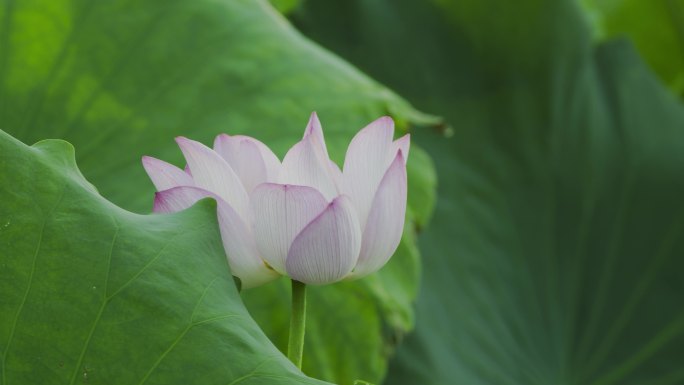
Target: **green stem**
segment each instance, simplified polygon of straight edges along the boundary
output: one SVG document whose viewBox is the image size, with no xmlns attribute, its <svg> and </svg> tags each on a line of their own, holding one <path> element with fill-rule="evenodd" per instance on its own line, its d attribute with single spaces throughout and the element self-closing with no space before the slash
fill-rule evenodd
<svg viewBox="0 0 684 385">
<path fill-rule="evenodd" d="M 306 315 L 306 284 L 292 279 L 292 303 L 288 350 L 288 358 L 301 370 L 304 342 Z"/>
</svg>

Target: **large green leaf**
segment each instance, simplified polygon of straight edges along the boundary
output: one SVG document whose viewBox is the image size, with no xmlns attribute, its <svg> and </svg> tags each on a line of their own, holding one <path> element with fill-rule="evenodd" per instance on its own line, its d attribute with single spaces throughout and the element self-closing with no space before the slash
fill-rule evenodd
<svg viewBox="0 0 684 385">
<path fill-rule="evenodd" d="M 151 155 L 181 165 L 182 157 L 172 138 L 180 134 L 209 144 L 219 132 L 243 133 L 260 138 L 280 155 L 301 137 L 310 111 L 317 110 L 322 120 L 331 155 L 339 164 L 351 136 L 371 120 L 389 113 L 404 131 L 413 123 L 434 123 L 434 119 L 418 113 L 399 97 L 301 36 L 266 1 L 164 0 L 126 0 L 104 1 L 80 0 L 0 0 L 0 127 L 28 144 L 46 138 L 63 138 L 74 144 L 79 167 L 105 197 L 129 211 L 148 212 L 152 206 L 153 188 L 139 163 L 141 155 Z M 416 294 L 420 262 L 413 235 L 414 228 L 427 222 L 434 200 L 435 175 L 429 157 L 414 145 L 409 161 L 409 220 L 403 245 L 383 272 L 355 283 L 310 290 L 309 331 L 303 370 L 312 376 L 345 383 L 357 378 L 379 382 L 387 366 L 386 357 L 401 335 L 413 326 L 412 303 Z M 288 330 L 283 324 L 288 311 L 288 287 L 282 282 L 244 293 L 251 313 L 280 348 Z"/>
<path fill-rule="evenodd" d="M 294 18 L 302 30 L 408 97 L 418 107 L 447 117 L 453 137 L 419 132 L 413 137 L 434 156 L 440 180 L 436 213 L 420 244 L 425 257 L 423 284 L 418 302 L 416 331 L 402 346 L 391 368 L 387 384 L 681 384 L 684 380 L 684 279 L 684 108 L 656 79 L 627 43 L 619 42 L 595 47 L 577 4 L 571 1 L 366 1 L 342 1 L 312 2 Z"/>
<path fill-rule="evenodd" d="M 684 95 L 684 0 L 581 0 L 594 28 L 594 33 L 598 41 L 613 38 L 617 36 L 628 36 L 633 42 L 646 61 L 674 91 L 680 95 Z"/>
<path fill-rule="evenodd" d="M 310 113 L 317 109 L 323 122 L 332 158 L 339 162 L 352 135 L 370 121 L 384 114 L 393 113 L 404 130 L 409 120 L 426 120 L 402 100 L 352 67 L 303 38 L 265 1 L 242 0 L 222 2 L 209 0 L 189 1 L 124 0 L 101 2 L 86 0 L 5 0 L 1 8 L 0 73 L 0 120 L 7 131 L 28 144 L 46 138 L 65 138 L 78 149 L 77 160 L 85 175 L 113 202 L 136 211 L 148 211 L 151 207 L 152 186 L 140 165 L 140 156 L 147 154 L 178 162 L 183 158 L 173 143 L 174 136 L 185 135 L 209 144 L 219 132 L 247 133 L 264 141 L 280 155 L 301 136 Z"/>
<path fill-rule="evenodd" d="M 73 147 L 62 141 L 42 141 L 29 148 L 0 130 L 0 293 L 0 380 L 2 384 L 225 384 L 229 383 L 282 384 L 323 384 L 303 376 L 268 340 L 248 314 L 233 283 L 223 252 L 215 216 L 215 201 L 206 200 L 187 211 L 171 215 L 137 215 L 121 209 L 101 197 L 81 175 L 75 164 Z"/>
</svg>

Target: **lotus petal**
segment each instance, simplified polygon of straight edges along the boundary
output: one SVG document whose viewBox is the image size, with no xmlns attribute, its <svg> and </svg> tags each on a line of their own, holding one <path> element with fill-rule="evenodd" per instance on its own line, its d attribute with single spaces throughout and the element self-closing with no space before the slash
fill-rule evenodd
<svg viewBox="0 0 684 385">
<path fill-rule="evenodd" d="M 343 171 L 343 190 L 352 200 L 357 210 L 362 230 L 365 227 L 371 205 L 379 184 L 389 165 L 387 159 L 393 144 L 392 139 L 395 125 L 390 117 L 383 117 L 371 123 L 354 136 L 347 150 Z"/>
<path fill-rule="evenodd" d="M 214 198 L 217 202 L 217 210 L 221 236 L 232 274 L 240 278 L 243 289 L 259 286 L 272 280 L 279 276 L 276 272 L 269 268 L 260 257 L 250 229 L 228 203 L 215 194 L 199 188 L 182 186 L 159 192 L 155 195 L 155 212 L 174 212 L 186 209 L 199 200 L 208 197 Z"/>
<path fill-rule="evenodd" d="M 144 168 L 158 191 L 166 190 L 173 187 L 180 186 L 193 186 L 194 182 L 190 176 L 182 170 L 175 166 L 164 161 L 148 156 L 143 156 L 142 161 Z"/>
<path fill-rule="evenodd" d="M 240 179 L 226 161 L 218 154 L 211 149 L 200 143 L 183 137 L 178 137 L 176 140 L 185 157 L 192 174 L 196 186 L 217 194 L 224 200 L 249 224 L 250 221 L 249 199 Z"/>
<path fill-rule="evenodd" d="M 278 272 L 285 275 L 285 262 L 291 243 L 300 231 L 326 208 L 327 202 L 321 193 L 311 187 L 267 183 L 259 185 L 253 192 L 251 198 L 254 221 L 254 231 L 257 247 L 263 258 Z"/>
<path fill-rule="evenodd" d="M 276 182 L 280 169 L 280 162 L 270 149 L 256 139 L 240 135 L 236 136 L 231 136 L 222 134 L 216 137 L 214 144 L 214 151 L 221 155 L 236 173 L 241 180 L 247 192 L 251 192 L 256 185 L 266 182 Z"/>
<path fill-rule="evenodd" d="M 398 246 L 402 236 L 405 219 L 407 195 L 407 175 L 402 151 L 399 151 L 383 178 L 374 198 L 363 235 L 361 250 L 357 264 L 352 274 L 352 278 L 359 278 L 374 272 L 384 266 L 396 250 Z"/>
<path fill-rule="evenodd" d="M 325 284 L 335 282 L 343 278 L 351 272 L 357 261 L 361 245 L 361 232 L 356 212 L 347 196 L 340 196 L 332 201 L 325 210 L 306 226 L 294 240 L 288 253 L 286 264 L 287 273 L 293 279 L 309 284 Z"/>
<path fill-rule="evenodd" d="M 310 121 L 304 136 L 302 140 L 293 146 L 287 153 L 283 161 L 279 179 L 279 183 L 307 186 L 312 187 L 321 192 L 328 201 L 339 195 L 340 191 L 338 186 L 335 182 L 335 176 L 334 171 L 331 167 L 331 162 L 328 155 L 323 136 L 317 117 L 313 114 Z"/>
</svg>

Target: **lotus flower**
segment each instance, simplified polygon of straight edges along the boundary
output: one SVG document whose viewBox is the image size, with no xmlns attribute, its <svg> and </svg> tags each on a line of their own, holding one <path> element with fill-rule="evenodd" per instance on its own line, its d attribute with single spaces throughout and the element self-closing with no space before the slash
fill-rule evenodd
<svg viewBox="0 0 684 385">
<path fill-rule="evenodd" d="M 187 162 L 186 171 L 152 157 L 143 157 L 143 165 L 157 189 L 154 205 L 154 212 L 173 212 L 185 209 L 200 199 L 210 196 L 217 201 L 220 230 L 232 273 L 241 280 L 243 288 L 255 287 L 283 275 L 307 284 L 323 284 L 366 276 L 381 268 L 396 250 L 402 235 L 406 207 L 407 181 L 405 164 L 410 142 L 409 134 L 393 142 L 394 124 L 391 118 L 383 117 L 369 124 L 354 137 L 347 150 L 343 171 L 329 159 L 319 118 L 313 112 L 303 138 L 288 151 L 281 163 L 271 150 L 261 142 L 251 137 L 220 135 L 215 140 L 213 150 L 198 142 L 180 136 L 176 140 Z"/>
</svg>

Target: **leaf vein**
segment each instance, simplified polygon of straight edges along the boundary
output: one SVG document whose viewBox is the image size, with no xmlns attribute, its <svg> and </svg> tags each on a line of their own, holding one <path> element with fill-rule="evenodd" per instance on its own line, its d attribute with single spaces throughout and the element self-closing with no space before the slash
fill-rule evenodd
<svg viewBox="0 0 684 385">
<path fill-rule="evenodd" d="M 6 385 L 6 365 L 7 355 L 14 338 L 14 336 L 17 326 L 18 320 L 23 310 L 31 289 L 37 264 L 37 260 L 41 249 L 45 230 L 47 222 L 61 202 L 66 192 L 66 186 L 64 186 L 59 197 L 56 202 L 44 218 L 39 235 L 33 258 L 32 265 L 26 289 L 19 307 L 15 316 L 3 354 L 2 361 L 0 368 L 2 371 L 2 383 Z"/>
<path fill-rule="evenodd" d="M 108 302 L 106 295 L 107 288 L 111 266 L 112 257 L 114 246 L 118 237 L 120 228 L 115 219 L 116 230 L 111 243 L 108 255 L 108 260 L 107 271 L 105 279 L 103 294 L 103 300 L 93 323 L 86 339 L 73 373 L 70 383 L 74 385 L 84 359 L 85 354 L 90 344 L 92 337 L 103 314 Z"/>
</svg>

